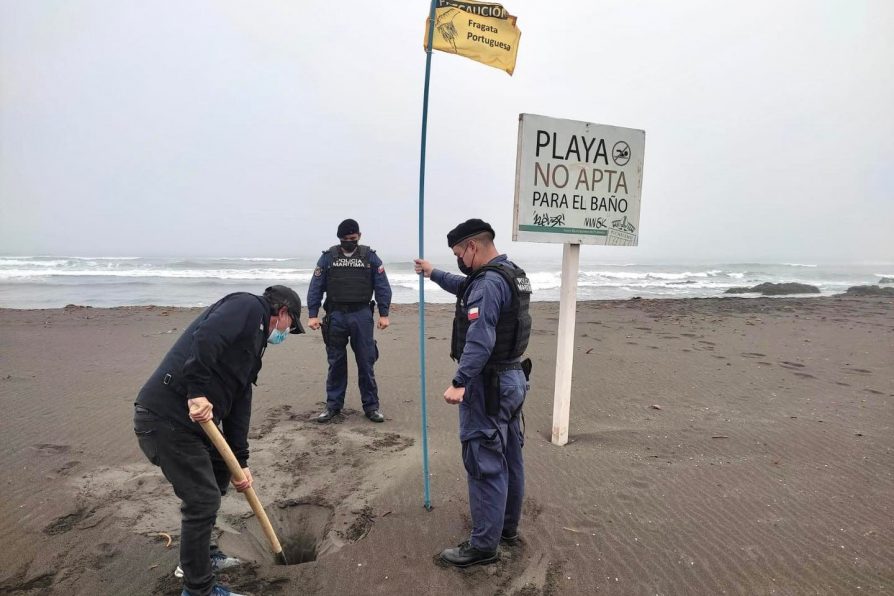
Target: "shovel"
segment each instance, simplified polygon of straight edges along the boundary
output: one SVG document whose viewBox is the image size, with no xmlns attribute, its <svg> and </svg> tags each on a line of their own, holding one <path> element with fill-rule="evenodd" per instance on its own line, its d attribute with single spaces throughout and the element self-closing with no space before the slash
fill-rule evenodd
<svg viewBox="0 0 894 596">
<path fill-rule="evenodd" d="M 281 545 L 265 511 L 252 486 L 242 492 L 260 524 L 271 546 L 274 555 L 277 562 L 286 565 L 288 564 Z M 211 419 L 200 423 L 204 431 L 214 445 L 225 462 L 232 476 L 238 483 L 246 480 L 242 469 L 222 434 Z"/>
</svg>

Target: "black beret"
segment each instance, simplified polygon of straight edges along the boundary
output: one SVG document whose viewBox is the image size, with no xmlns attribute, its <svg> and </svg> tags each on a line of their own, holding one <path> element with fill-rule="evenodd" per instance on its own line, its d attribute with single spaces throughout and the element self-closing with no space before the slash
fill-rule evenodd
<svg viewBox="0 0 894 596">
<path fill-rule="evenodd" d="M 448 247 L 452 248 L 457 244 L 462 241 L 483 232 L 488 232 L 493 240 L 495 233 L 492 227 L 486 222 L 480 219 L 469 219 L 458 225 L 447 234 Z"/>
<path fill-rule="evenodd" d="M 270 302 L 272 306 L 286 306 L 292 321 L 291 333 L 296 334 L 303 334 L 305 332 L 300 322 L 301 310 L 301 302 L 300 298 L 295 291 L 286 286 L 280 285 L 276 285 L 265 288 L 264 297 Z"/>
<path fill-rule="evenodd" d="M 340 223 L 337 229 L 337 237 L 341 238 L 353 234 L 359 234 L 359 225 L 357 221 L 353 219 L 346 219 Z"/>
</svg>

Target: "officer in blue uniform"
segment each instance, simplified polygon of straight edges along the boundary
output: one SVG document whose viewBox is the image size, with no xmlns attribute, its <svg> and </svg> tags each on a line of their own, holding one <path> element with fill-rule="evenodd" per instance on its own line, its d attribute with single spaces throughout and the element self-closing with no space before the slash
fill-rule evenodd
<svg viewBox="0 0 894 596">
<path fill-rule="evenodd" d="M 392 293 L 382 261 L 370 247 L 357 244 L 361 236 L 358 222 L 347 218 L 338 225 L 337 233 L 340 243 L 324 251 L 318 262 L 309 287 L 307 299 L 309 319 L 307 324 L 312 330 L 322 329 L 328 359 L 327 396 L 327 408 L 316 419 L 320 423 L 328 422 L 343 409 L 347 384 L 347 346 L 349 341 L 357 363 L 362 405 L 367 418 L 374 422 L 384 422 L 384 417 L 379 410 L 378 390 L 374 373 L 374 364 L 378 358 L 378 349 L 374 339 L 373 310 L 377 304 L 379 313 L 378 328 L 384 331 L 389 325 L 389 311 Z M 321 321 L 318 316 L 321 304 L 327 314 Z M 371 301 L 374 293 L 376 302 Z"/>
<path fill-rule="evenodd" d="M 530 368 L 530 359 L 521 360 L 530 336 L 531 320 L 528 310 L 531 288 L 523 270 L 499 253 L 493 243 L 495 234 L 491 226 L 480 219 L 470 219 L 454 228 L 447 237 L 463 276 L 434 269 L 428 261 L 416 259 L 415 269 L 457 297 L 450 356 L 458 362 L 458 368 L 444 396 L 447 403 L 459 405 L 459 426 L 463 460 L 468 479 L 469 501 L 473 526 L 470 539 L 440 553 L 441 560 L 459 567 L 495 562 L 498 558 L 498 544 L 516 544 L 524 494 L 523 435 L 520 422 Z"/>
</svg>

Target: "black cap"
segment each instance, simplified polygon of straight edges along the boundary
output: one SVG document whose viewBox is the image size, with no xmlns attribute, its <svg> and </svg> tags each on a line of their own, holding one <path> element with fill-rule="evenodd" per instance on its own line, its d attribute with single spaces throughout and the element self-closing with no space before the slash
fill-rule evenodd
<svg viewBox="0 0 894 596">
<path fill-rule="evenodd" d="M 452 248 L 457 244 L 471 237 L 484 232 L 488 232 L 493 240 L 495 233 L 492 227 L 486 222 L 480 219 L 469 219 L 458 225 L 447 234 L 448 247 Z"/>
<path fill-rule="evenodd" d="M 292 320 L 292 325 L 290 331 L 293 334 L 303 334 L 305 332 L 300 322 L 301 310 L 301 301 L 299 296 L 291 288 L 281 285 L 274 285 L 265 289 L 263 296 L 269 301 L 277 313 L 282 306 L 286 307 Z"/>
<path fill-rule="evenodd" d="M 341 238 L 353 234 L 360 234 L 359 225 L 357 221 L 353 219 L 346 219 L 340 223 L 337 229 L 337 237 Z"/>
</svg>

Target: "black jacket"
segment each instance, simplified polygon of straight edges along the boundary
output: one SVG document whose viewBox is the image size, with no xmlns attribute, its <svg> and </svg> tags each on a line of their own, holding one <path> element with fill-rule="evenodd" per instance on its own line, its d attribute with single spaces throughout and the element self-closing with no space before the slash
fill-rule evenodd
<svg viewBox="0 0 894 596">
<path fill-rule="evenodd" d="M 188 399 L 203 396 L 212 403 L 215 423 L 222 422 L 223 433 L 241 466 L 245 468 L 249 453 L 248 438 L 251 410 L 252 384 L 256 382 L 268 336 L 271 306 L 265 298 L 246 293 L 236 293 L 226 296 L 206 310 L 190 324 L 164 358 L 159 366 L 140 391 L 136 403 L 158 415 L 177 423 L 196 433 L 203 434 L 202 428 L 188 418 Z"/>
</svg>

